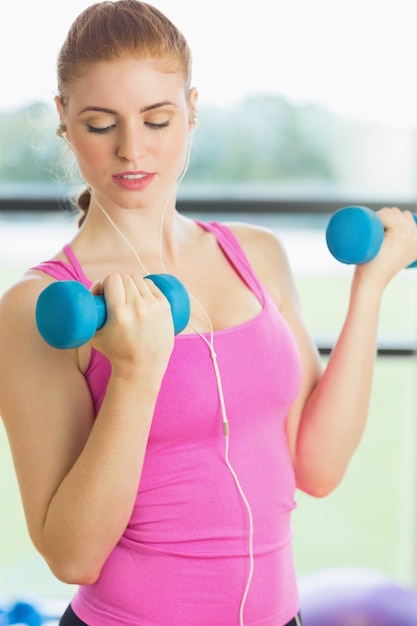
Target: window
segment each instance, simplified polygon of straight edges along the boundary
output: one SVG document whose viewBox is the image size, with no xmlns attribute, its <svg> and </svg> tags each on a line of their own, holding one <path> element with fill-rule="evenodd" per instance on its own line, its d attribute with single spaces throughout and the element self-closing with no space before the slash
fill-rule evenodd
<svg viewBox="0 0 417 626">
<path fill-rule="evenodd" d="M 335 3 L 329 0 L 272 3 L 268 0 L 259 0 L 256 12 L 248 4 L 215 0 L 194 14 L 185 0 L 173 4 L 168 0 L 160 0 L 155 4 L 178 24 L 190 42 L 194 58 L 194 82 L 200 90 L 201 125 L 197 133 L 189 173 L 179 193 L 186 197 L 324 200 L 399 203 L 414 202 L 416 189 L 416 139 L 417 105 L 413 80 L 414 41 L 412 4 L 406 0 L 382 6 L 374 0 Z M 60 143 L 54 134 L 57 120 L 53 100 L 56 83 L 54 63 L 68 26 L 76 15 L 89 4 L 89 0 L 79 0 L 63 7 L 49 0 L 25 7 L 25 21 L 19 19 L 17 4 L 10 7 L 11 15 L 1 24 L 0 53 L 4 59 L 13 58 L 13 62 L 5 64 L 0 102 L 0 199 L 26 195 L 50 198 L 67 194 L 61 171 L 56 166 Z M 48 35 L 33 27 L 40 12 L 49 15 Z M 25 41 L 24 53 L 16 49 L 16 40 Z M 11 24 L 19 24 L 18 38 Z"/>
</svg>

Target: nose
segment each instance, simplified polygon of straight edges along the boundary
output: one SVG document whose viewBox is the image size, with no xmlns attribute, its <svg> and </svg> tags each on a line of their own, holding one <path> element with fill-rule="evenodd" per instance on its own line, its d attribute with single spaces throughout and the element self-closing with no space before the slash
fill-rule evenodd
<svg viewBox="0 0 417 626">
<path fill-rule="evenodd" d="M 120 130 L 118 146 L 117 147 L 117 154 L 119 158 L 131 163 L 135 162 L 144 155 L 144 145 L 140 130 L 137 124 L 132 124 Z"/>
</svg>

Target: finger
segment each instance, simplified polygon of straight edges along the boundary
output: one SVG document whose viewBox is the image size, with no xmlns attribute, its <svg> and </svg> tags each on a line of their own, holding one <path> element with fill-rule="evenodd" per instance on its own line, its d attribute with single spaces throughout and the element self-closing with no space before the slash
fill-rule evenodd
<svg viewBox="0 0 417 626">
<path fill-rule="evenodd" d="M 377 211 L 377 215 L 381 220 L 383 224 L 385 229 L 388 229 L 393 227 L 400 222 L 403 218 L 403 212 L 397 207 L 384 207 Z"/>
<path fill-rule="evenodd" d="M 410 210 L 407 210 L 403 211 L 403 213 L 404 217 L 411 223 L 412 223 L 415 228 L 417 228 L 417 223 L 415 218 L 413 214 Z"/>
<path fill-rule="evenodd" d="M 152 279 L 138 275 L 133 274 L 128 276 L 131 282 L 136 288 L 140 295 L 145 299 L 158 298 L 156 299 L 166 298 L 165 294 L 161 290 L 153 281 Z"/>
<path fill-rule="evenodd" d="M 150 278 L 145 277 L 145 282 L 147 285 L 150 291 L 155 297 L 167 299 L 166 295 L 165 294 L 157 284 Z"/>
<path fill-rule="evenodd" d="M 126 302 L 126 291 L 123 276 L 117 273 L 111 273 L 100 282 L 101 288 L 101 292 L 105 298 L 108 313 L 125 306 Z"/>
<path fill-rule="evenodd" d="M 103 295 L 104 290 L 103 289 L 103 285 L 101 280 L 98 280 L 93 283 L 89 290 L 92 295 Z"/>
<path fill-rule="evenodd" d="M 154 284 L 152 280 L 148 280 L 139 275 L 122 275 L 121 277 L 126 295 L 126 307 L 142 319 L 153 319 L 161 313 L 165 316 L 170 310 L 170 306 L 168 300 L 158 287 Z"/>
<path fill-rule="evenodd" d="M 141 275 L 131 274 L 127 275 L 122 275 L 122 279 L 126 294 L 126 302 L 129 304 L 138 304 L 151 301 L 154 295 L 148 281 L 144 279 Z"/>
<path fill-rule="evenodd" d="M 409 226 L 409 224 L 413 224 L 413 228 L 416 224 L 415 219 L 411 211 L 407 210 L 402 211 L 397 207 L 385 207 L 377 212 L 379 216 L 385 227 L 397 226 Z"/>
</svg>

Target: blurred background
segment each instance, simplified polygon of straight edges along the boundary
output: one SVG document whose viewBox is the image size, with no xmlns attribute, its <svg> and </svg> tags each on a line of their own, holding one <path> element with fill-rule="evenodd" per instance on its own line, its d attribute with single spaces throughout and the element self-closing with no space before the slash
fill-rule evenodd
<svg viewBox="0 0 417 626">
<path fill-rule="evenodd" d="M 200 127 L 196 133 L 189 172 L 179 191 L 179 210 L 204 219 L 242 219 L 274 228 L 285 245 L 294 270 L 306 321 L 321 351 L 324 364 L 345 316 L 353 268 L 336 262 L 325 244 L 325 229 L 332 212 L 345 205 L 365 205 L 375 209 L 387 205 L 416 211 L 417 177 L 417 92 L 414 77 L 416 43 L 413 0 L 380 3 L 376 0 L 257 1 L 254 5 L 233 0 L 215 0 L 197 5 L 186 0 L 156 0 L 152 3 L 166 13 L 184 32 L 194 53 L 194 83 L 200 92 Z M 327 568 L 353 566 L 378 569 L 405 585 L 416 585 L 416 416 L 417 270 L 406 270 L 391 283 L 385 295 L 380 323 L 380 342 L 368 429 L 342 484 L 331 496 L 319 501 L 298 492 L 293 524 L 297 568 L 300 576 Z M 70 23 L 91 1 L 73 0 L 69 3 L 24 0 L 9 4 L 0 21 L 1 88 L 0 93 L 0 295 L 28 267 L 54 254 L 76 231 L 76 216 L 69 201 L 81 181 L 68 168 L 68 155 L 55 134 L 57 119 L 53 103 L 56 88 L 55 60 Z M 32 594 L 65 603 L 74 591 L 54 579 L 28 539 L 7 440 L 0 423 L 0 491 L 2 495 L 0 522 L 0 596 L 13 599 Z"/>
</svg>

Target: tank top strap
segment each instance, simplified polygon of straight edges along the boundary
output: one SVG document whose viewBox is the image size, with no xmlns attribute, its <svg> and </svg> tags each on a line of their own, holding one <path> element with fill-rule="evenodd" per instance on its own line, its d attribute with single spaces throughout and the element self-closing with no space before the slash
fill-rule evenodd
<svg viewBox="0 0 417 626">
<path fill-rule="evenodd" d="M 252 291 L 263 305 L 265 304 L 266 296 L 264 287 L 255 274 L 238 240 L 230 228 L 225 225 L 215 221 L 209 222 L 195 221 L 206 231 L 213 233 L 217 240 L 219 245 L 232 266 L 241 278 Z M 69 245 L 64 245 L 63 250 L 69 262 L 57 259 L 53 260 L 45 261 L 31 269 L 42 271 L 59 280 L 76 280 L 89 287 L 93 284 L 86 276 L 79 262 L 72 249 Z"/>
<path fill-rule="evenodd" d="M 92 283 L 85 275 L 81 266 L 73 251 L 69 245 L 64 245 L 63 250 L 69 262 L 63 261 L 65 260 L 55 259 L 45 261 L 36 266 L 35 266 L 30 269 L 41 271 L 49 275 L 58 280 L 76 280 L 89 288 Z"/>
<path fill-rule="evenodd" d="M 264 305 L 266 298 L 264 287 L 255 274 L 251 265 L 237 238 L 229 227 L 216 221 L 204 222 L 196 220 L 196 223 L 206 230 L 214 234 L 222 250 L 233 267 L 252 292 L 256 295 L 260 302 Z"/>
</svg>

